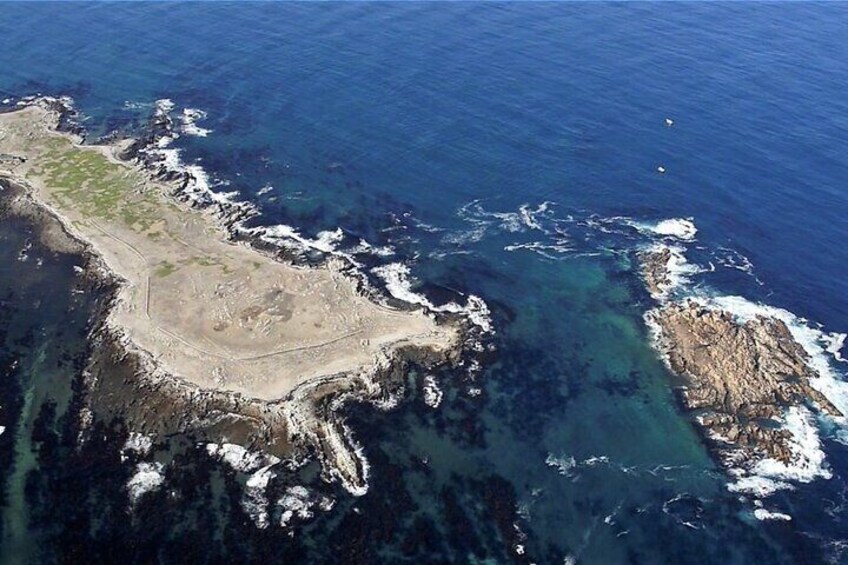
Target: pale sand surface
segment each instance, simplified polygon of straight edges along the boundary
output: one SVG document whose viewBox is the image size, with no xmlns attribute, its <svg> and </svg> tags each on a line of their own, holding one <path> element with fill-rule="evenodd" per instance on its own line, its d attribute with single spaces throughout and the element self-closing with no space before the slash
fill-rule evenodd
<svg viewBox="0 0 848 565">
<path fill-rule="evenodd" d="M 354 281 L 342 273 L 337 262 L 321 268 L 307 268 L 281 263 L 246 246 L 227 241 L 225 231 L 210 213 L 188 207 L 167 195 L 174 188 L 150 179 L 148 173 L 114 158 L 111 146 L 79 146 L 72 137 L 55 132 L 56 114 L 38 107 L 30 107 L 0 116 L 0 152 L 26 158 L 24 164 L 0 159 L 0 173 L 22 181 L 31 187 L 33 197 L 54 211 L 77 237 L 90 244 L 111 272 L 124 280 L 108 323 L 123 330 L 136 345 L 150 353 L 161 369 L 205 388 L 240 392 L 261 399 L 279 399 L 304 382 L 326 375 L 369 371 L 394 348 L 409 345 L 447 350 L 459 340 L 456 328 L 437 324 L 427 313 L 392 310 L 357 293 Z"/>
</svg>

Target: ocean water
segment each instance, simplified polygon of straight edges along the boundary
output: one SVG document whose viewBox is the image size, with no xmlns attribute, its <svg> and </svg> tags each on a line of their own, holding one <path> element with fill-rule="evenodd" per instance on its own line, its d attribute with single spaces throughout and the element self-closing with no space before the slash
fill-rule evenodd
<svg viewBox="0 0 848 565">
<path fill-rule="evenodd" d="M 823 421 L 819 432 L 829 475 L 758 500 L 766 510 L 791 515 L 792 521 L 756 519 L 756 497 L 733 492 L 673 393 L 676 384 L 652 348 L 642 315 L 654 305 L 639 280 L 632 254 L 641 246 L 672 238 L 701 269 L 685 290 L 703 296 L 737 296 L 786 310 L 797 325 L 830 334 L 848 331 L 846 216 L 848 212 L 848 6 L 842 4 L 692 3 L 423 3 L 187 3 L 25 3 L 0 5 L 0 95 L 71 95 L 91 138 L 115 130 L 136 131 L 160 98 L 206 113 L 176 141 L 186 163 L 202 165 L 216 189 L 256 203 L 263 213 L 255 224 L 293 226 L 308 241 L 341 228 L 341 252 L 363 240 L 393 252 L 370 257 L 367 265 L 407 264 L 414 289 L 438 304 L 468 293 L 481 296 L 492 311 L 494 351 L 481 371 L 460 370 L 434 375 L 445 397 L 435 410 L 422 402 L 421 375 L 410 375 L 410 399 L 391 412 L 355 406 L 348 420 L 372 467 L 369 492 L 358 499 L 329 484 L 322 487 L 336 504 L 295 527 L 257 529 L 240 507 L 240 478 L 191 448 L 156 447 L 170 456 L 166 486 L 129 511 L 125 487 L 132 470 L 118 458 L 122 437 L 108 428 L 79 450 L 71 423 L 86 328 L 97 300 L 74 293 L 75 277 L 69 258 L 18 259 L 33 238 L 25 225 L 0 225 L 0 392 L 0 478 L 4 483 L 0 555 L 5 562 L 44 562 L 66 557 L 163 562 L 305 558 L 318 562 L 759 563 L 848 561 L 848 437 L 839 423 Z M 839 381 L 846 369 L 831 355 L 821 358 Z M 295 478 L 305 483 L 317 470 L 310 465 Z"/>
</svg>

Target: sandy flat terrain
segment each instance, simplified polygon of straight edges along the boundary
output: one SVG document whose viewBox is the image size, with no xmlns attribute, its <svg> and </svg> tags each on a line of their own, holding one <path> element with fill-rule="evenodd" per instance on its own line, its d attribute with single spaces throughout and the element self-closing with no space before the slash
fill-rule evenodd
<svg viewBox="0 0 848 565">
<path fill-rule="evenodd" d="M 390 350 L 407 344 L 448 350 L 459 337 L 455 328 L 437 325 L 426 313 L 397 311 L 375 303 L 356 292 L 354 283 L 333 264 L 320 268 L 301 268 L 279 262 L 242 244 L 230 243 L 216 219 L 206 212 L 190 208 L 167 196 L 172 187 L 150 180 L 147 173 L 112 157 L 112 147 L 79 146 L 71 137 L 54 131 L 55 113 L 34 106 L 0 116 L 0 152 L 26 160 L 0 159 L 0 172 L 29 184 L 35 198 L 58 214 L 73 233 L 92 246 L 112 272 L 125 281 L 108 322 L 122 329 L 136 345 L 149 352 L 162 369 L 205 388 L 235 391 L 260 399 L 278 399 L 309 379 L 342 372 L 367 371 Z"/>
</svg>

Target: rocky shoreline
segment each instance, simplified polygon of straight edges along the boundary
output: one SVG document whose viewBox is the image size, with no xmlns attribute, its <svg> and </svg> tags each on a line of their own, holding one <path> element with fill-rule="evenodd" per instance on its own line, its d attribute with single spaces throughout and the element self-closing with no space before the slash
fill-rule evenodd
<svg viewBox="0 0 848 565">
<path fill-rule="evenodd" d="M 752 474 L 766 462 L 776 462 L 785 469 L 797 464 L 804 456 L 799 450 L 799 441 L 785 425 L 788 411 L 812 408 L 830 416 L 839 417 L 844 415 L 810 382 L 819 376 L 811 367 L 809 354 L 795 339 L 784 321 L 760 314 L 750 319 L 740 319 L 731 312 L 694 298 L 668 299 L 669 277 L 667 268 L 672 252 L 667 246 L 659 246 L 639 253 L 642 277 L 658 305 L 646 314 L 646 321 L 655 334 L 655 342 L 671 371 L 683 379 L 684 385 L 680 387 L 680 398 L 703 432 L 710 448 L 724 467 L 736 477 Z"/>
<path fill-rule="evenodd" d="M 90 359 L 84 373 L 87 387 L 86 406 L 81 417 L 85 424 L 96 418 L 109 423 L 117 418 L 128 430 L 158 439 L 182 435 L 201 443 L 233 443 L 280 458 L 290 467 L 298 467 L 314 456 L 321 462 L 322 476 L 329 482 L 337 481 L 350 493 L 360 495 L 367 490 L 367 464 L 345 423 L 344 406 L 353 402 L 367 402 L 379 407 L 392 407 L 402 394 L 404 376 L 411 366 L 427 369 L 458 364 L 465 355 L 475 354 L 468 345 L 476 340 L 474 327 L 462 315 L 432 312 L 438 323 L 456 326 L 462 339 L 447 352 L 411 345 L 386 351 L 372 371 L 330 375 L 301 384 L 283 398 L 271 401 L 226 391 L 206 389 L 160 369 L 152 355 L 137 346 L 121 329 L 107 323 L 107 315 L 117 298 L 120 282 L 111 274 L 95 251 L 72 234 L 59 216 L 32 197 L 29 190 L 6 177 L 2 213 L 23 217 L 37 226 L 47 248 L 77 254 L 83 265 L 81 275 L 103 293 L 102 308 L 92 326 Z M 250 203 L 199 197 L 188 192 L 197 181 L 190 170 L 172 169 L 155 150 L 174 130 L 168 113 L 154 113 L 146 134 L 139 139 L 120 142 L 118 157 L 145 171 L 152 178 L 174 188 L 171 197 L 211 213 L 225 229 L 231 240 L 248 243 L 253 248 L 284 262 L 296 259 L 241 230 L 243 223 L 259 213 Z M 63 100 L 34 98 L 25 102 L 59 113 L 59 124 L 72 124 L 73 107 Z M 347 272 L 363 296 L 387 302 L 387 298 L 351 269 Z"/>
<path fill-rule="evenodd" d="M 666 246 L 662 246 L 653 250 L 642 252 L 640 256 L 642 274 L 647 289 L 652 296 L 657 297 L 662 296 L 672 283 L 669 274 L 668 264 L 672 257 L 672 252 L 670 247 Z"/>
</svg>

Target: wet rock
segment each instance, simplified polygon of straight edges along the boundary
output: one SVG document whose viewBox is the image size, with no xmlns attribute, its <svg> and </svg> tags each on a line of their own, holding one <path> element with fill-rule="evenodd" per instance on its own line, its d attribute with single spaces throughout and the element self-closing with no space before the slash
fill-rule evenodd
<svg viewBox="0 0 848 565">
<path fill-rule="evenodd" d="M 650 313 L 648 318 L 660 328 L 662 346 L 672 370 L 686 379 L 686 385 L 682 391 L 682 398 L 688 408 L 699 413 L 698 422 L 716 442 L 717 450 L 729 457 L 733 451 L 735 465 L 767 457 L 788 463 L 792 460 L 791 434 L 779 426 L 788 407 L 814 403 L 823 411 L 834 416 L 841 416 L 840 411 L 809 383 L 817 375 L 810 367 L 807 353 L 793 337 L 784 322 L 775 318 L 761 316 L 745 321 L 737 320 L 731 313 L 706 307 L 693 301 L 668 303 Z"/>
<path fill-rule="evenodd" d="M 640 254 L 642 273 L 648 291 L 654 296 L 662 294 L 664 288 L 667 288 L 671 283 L 667 267 L 671 257 L 671 249 L 667 247 L 662 247 L 661 249 L 644 252 Z"/>
</svg>

